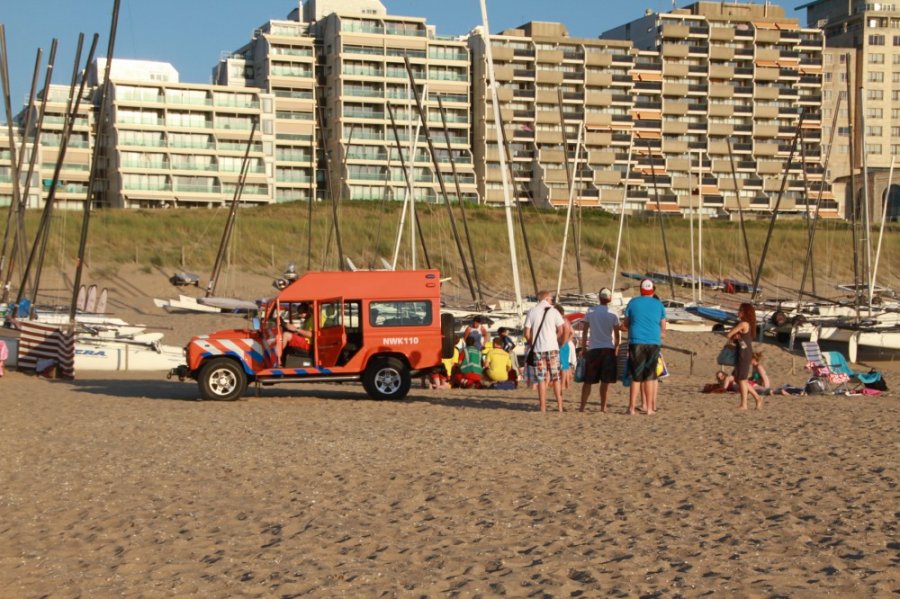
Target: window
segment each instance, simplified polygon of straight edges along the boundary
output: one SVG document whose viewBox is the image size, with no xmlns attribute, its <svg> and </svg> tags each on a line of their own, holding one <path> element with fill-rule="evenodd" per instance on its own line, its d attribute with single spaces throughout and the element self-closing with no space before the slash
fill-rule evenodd
<svg viewBox="0 0 900 599">
<path fill-rule="evenodd" d="M 894 36 L 893 39 L 893 45 L 896 46 L 900 46 L 900 36 Z"/>
<path fill-rule="evenodd" d="M 865 144 L 865 150 L 867 154 L 882 154 L 882 148 L 881 144 Z"/>
<path fill-rule="evenodd" d="M 880 108 L 866 108 L 865 114 L 866 118 L 872 118 L 879 119 L 883 118 L 883 110 Z"/>
<path fill-rule="evenodd" d="M 895 102 L 896 102 L 900 101 L 900 90 L 895 90 L 891 92 L 891 100 Z M 900 135 L 900 133 L 897 134 Z"/>
<path fill-rule="evenodd" d="M 896 127 L 892 127 L 891 129 L 892 133 L 892 137 L 900 137 L 900 126 Z"/>
<path fill-rule="evenodd" d="M 882 126 L 866 126 L 865 131 L 867 136 L 882 136 Z"/>
<path fill-rule="evenodd" d="M 867 92 L 867 99 L 872 100 L 883 100 L 883 90 L 868 89 Z"/>
<path fill-rule="evenodd" d="M 868 41 L 869 45 L 881 46 L 885 45 L 885 35 L 869 35 Z"/>
<path fill-rule="evenodd" d="M 883 82 L 884 78 L 884 73 L 880 71 L 869 71 L 868 82 Z"/>
<path fill-rule="evenodd" d="M 884 64 L 884 53 L 873 53 L 868 55 L 868 64 Z"/>
<path fill-rule="evenodd" d="M 409 301 L 371 302 L 369 309 L 369 321 L 372 326 L 377 327 L 412 326 L 426 326 L 431 325 L 433 320 L 432 303 L 426 300 L 419 301 Z"/>
</svg>

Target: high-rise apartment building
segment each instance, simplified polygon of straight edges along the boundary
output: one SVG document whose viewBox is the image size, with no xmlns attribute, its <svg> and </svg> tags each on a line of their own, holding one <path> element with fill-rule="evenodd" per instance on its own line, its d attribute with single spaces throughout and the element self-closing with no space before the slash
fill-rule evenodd
<svg viewBox="0 0 900 599">
<path fill-rule="evenodd" d="M 318 189 L 316 171 L 318 141 L 316 137 L 316 53 L 308 24 L 296 20 L 298 14 L 295 10 L 287 20 L 271 20 L 254 31 L 252 40 L 238 50 L 223 57 L 213 71 L 213 80 L 220 85 L 261 90 L 272 96 L 274 102 L 275 120 L 263 126 L 264 135 L 274 135 L 273 143 L 263 142 L 263 153 L 274 162 L 274 202 L 305 201 L 315 197 Z"/>
<path fill-rule="evenodd" d="M 879 223 L 886 198 L 889 218 L 900 219 L 900 184 L 895 184 L 887 195 L 889 171 L 892 160 L 900 161 L 900 2 L 868 2 L 860 0 L 817 0 L 800 6 L 807 10 L 807 25 L 821 28 L 826 38 L 823 113 L 828 130 L 824 139 L 826 144 L 830 136 L 830 126 L 839 98 L 843 93 L 837 121 L 829 173 L 837 195 L 848 200 L 851 196 L 849 189 L 851 170 L 855 173 L 856 199 L 867 195 L 871 221 Z M 849 87 L 850 93 L 849 103 L 846 94 Z"/>
<path fill-rule="evenodd" d="M 234 196 L 246 153 L 248 161 L 246 178 L 241 197 L 245 203 L 265 203 L 272 197 L 273 181 L 272 151 L 264 152 L 264 144 L 272 145 L 272 98 L 258 89 L 179 83 L 173 68 L 166 64 L 114 60 L 108 104 L 108 126 L 100 160 L 105 169 L 98 174 L 105 185 L 100 185 L 99 204 L 116 207 L 141 207 L 218 205 Z M 95 71 L 102 73 L 104 60 L 99 60 Z"/>
<path fill-rule="evenodd" d="M 499 147 L 490 91 L 484 35 L 478 34 L 470 37 L 473 60 L 473 149 L 480 195 L 486 203 L 498 204 L 504 202 L 500 152 L 508 153 L 510 190 L 517 201 L 534 203 L 539 206 L 559 206 L 568 203 L 570 177 L 574 177 L 576 200 L 583 205 L 618 209 L 623 195 L 632 120 L 630 114 L 634 102 L 632 73 L 635 57 L 628 42 L 570 38 L 564 26 L 558 23 L 532 22 L 489 37 L 506 149 Z"/>
<path fill-rule="evenodd" d="M 638 51 L 631 74 L 634 81 L 631 116 L 635 133 L 633 173 L 643 178 L 640 190 L 649 192 L 647 209 L 652 210 L 658 194 L 662 210 L 682 211 L 695 200 L 699 176 L 704 207 L 735 213 L 739 207 L 751 213 L 769 213 L 775 206 L 786 174 L 780 212 L 801 214 L 814 208 L 821 190 L 823 216 L 837 216 L 840 209 L 824 179 L 820 153 L 823 37 L 819 29 L 803 29 L 778 6 L 712 2 L 698 2 L 687 7 L 660 14 L 650 12 L 642 18 L 602 34 L 604 39 L 629 39 Z M 787 164 L 793 146 L 793 159 Z"/>
<path fill-rule="evenodd" d="M 254 31 L 249 43 L 223 56 L 214 69 L 212 85 L 186 84 L 163 72 L 113 74 L 109 132 L 103 131 L 102 204 L 116 206 L 199 205 L 222 203 L 231 197 L 252 122 L 256 122 L 245 203 L 324 199 L 330 181 L 341 199 L 402 199 L 409 192 L 420 201 L 440 200 L 439 172 L 450 196 L 497 205 L 503 201 L 500 153 L 507 154 L 514 198 L 541 206 L 562 206 L 568 201 L 571 179 L 577 203 L 613 211 L 687 213 L 699 207 L 708 215 L 734 215 L 738 208 L 760 215 L 771 213 L 784 182 L 781 212 L 806 214 L 822 195 L 824 216 L 844 215 L 823 175 L 821 96 L 834 93 L 835 81 L 823 77 L 823 35 L 820 29 L 803 29 L 779 7 L 767 4 L 700 2 L 666 13 L 650 13 L 594 39 L 570 38 L 563 24 L 533 22 L 489 36 L 506 146 L 499 146 L 488 80 L 485 35 L 477 30 L 465 38 L 442 38 L 423 18 L 388 15 L 380 0 L 309 0 L 282 20 L 271 20 Z M 87 149 L 72 155 L 66 183 L 87 179 Z M 436 156 L 430 154 L 413 97 L 415 89 L 423 102 Z M 93 144 L 95 107 L 89 107 L 76 143 Z M 888 94 L 897 94 L 885 84 L 880 102 L 873 92 L 871 111 L 889 109 Z M 0 197 L 10 187 L 0 166 Z"/>
<path fill-rule="evenodd" d="M 49 191 L 59 156 L 70 91 L 69 86 L 51 85 L 47 91 L 45 115 L 42 124 L 30 183 L 26 184 L 25 179 L 32 159 L 33 141 L 33 132 L 45 91 L 41 92 L 30 107 L 26 106 L 16 119 L 15 153 L 21 168 L 20 194 L 26 195 L 25 204 L 27 208 L 41 208 Z M 86 192 L 95 133 L 94 118 L 94 108 L 92 104 L 93 88 L 87 87 L 80 101 L 57 184 L 55 195 L 56 205 L 62 208 L 80 207 Z M 8 207 L 13 191 L 9 161 L 11 156 L 7 131 L 4 126 L 0 141 L 0 206 Z M 23 154 L 22 141 L 22 128 L 30 111 L 28 143 Z"/>
<path fill-rule="evenodd" d="M 449 198 L 457 199 L 457 181 L 462 198 L 477 202 L 471 145 L 470 106 L 470 65 L 468 49 L 465 40 L 439 36 L 422 18 L 389 16 L 379 1 L 346 3 L 317 1 L 315 7 L 326 14 L 312 25 L 320 55 L 320 106 L 323 111 L 325 149 L 328 154 L 331 180 L 340 183 L 341 197 L 352 199 L 401 199 L 408 191 L 403 166 L 408 169 L 414 199 L 434 202 L 442 199 L 438 177 L 442 175 Z M 418 91 L 435 150 L 434 160 L 430 154 L 413 91 Z M 406 64 L 408 60 L 415 84 L 411 83 Z"/>
</svg>

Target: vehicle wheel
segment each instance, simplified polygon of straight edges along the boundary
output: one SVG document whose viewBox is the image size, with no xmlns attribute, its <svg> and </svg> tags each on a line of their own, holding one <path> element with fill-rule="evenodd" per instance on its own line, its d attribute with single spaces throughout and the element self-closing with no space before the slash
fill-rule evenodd
<svg viewBox="0 0 900 599">
<path fill-rule="evenodd" d="M 206 400 L 234 401 L 242 397 L 247 389 L 248 379 L 240 365 L 234 360 L 227 358 L 216 358 L 206 363 L 201 369 L 198 379 L 202 398 Z"/>
<path fill-rule="evenodd" d="M 384 358 L 373 361 L 367 368 L 363 378 L 363 386 L 371 398 L 378 400 L 401 400 L 408 394 L 411 384 L 411 378 L 407 366 L 397 358 Z"/>
</svg>

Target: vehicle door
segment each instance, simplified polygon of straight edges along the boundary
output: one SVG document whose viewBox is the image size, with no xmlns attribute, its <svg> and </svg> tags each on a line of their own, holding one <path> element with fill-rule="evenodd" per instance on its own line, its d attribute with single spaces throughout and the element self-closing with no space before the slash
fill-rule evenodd
<svg viewBox="0 0 900 599">
<path fill-rule="evenodd" d="M 343 298 L 334 298 L 317 302 L 316 313 L 318 317 L 315 335 L 315 349 L 317 356 L 316 365 L 327 368 L 336 366 L 341 352 L 347 343 L 347 335 L 343 315 L 344 315 Z"/>
<path fill-rule="evenodd" d="M 260 330 L 261 340 L 264 351 L 264 366 L 267 368 L 275 368 L 280 367 L 282 355 L 282 339 L 281 320 L 282 306 L 278 301 L 269 306 L 264 319 L 260 324 Z"/>
</svg>

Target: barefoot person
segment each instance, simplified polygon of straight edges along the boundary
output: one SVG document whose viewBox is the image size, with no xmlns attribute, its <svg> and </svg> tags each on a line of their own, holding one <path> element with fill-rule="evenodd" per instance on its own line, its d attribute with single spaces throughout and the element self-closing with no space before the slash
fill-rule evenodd
<svg viewBox="0 0 900 599">
<path fill-rule="evenodd" d="M 583 319 L 582 347 L 586 348 L 584 381 L 581 392 L 580 412 L 584 412 L 594 384 L 600 383 L 601 412 L 607 411 L 609 385 L 616 380 L 617 353 L 620 341 L 619 322 L 618 316 L 610 311 L 608 305 L 613 297 L 609 288 L 602 288 L 599 292 L 599 305 L 590 308 Z"/>
<path fill-rule="evenodd" d="M 631 299 L 625 309 L 623 327 L 628 333 L 629 340 L 628 359 L 628 366 L 632 381 L 629 391 L 629 401 L 628 414 L 633 415 L 636 411 L 636 402 L 638 393 L 642 393 L 645 411 L 649 416 L 655 413 L 658 388 L 657 369 L 660 353 L 661 341 L 666 329 L 666 313 L 664 305 L 654 295 L 655 286 L 650 279 L 642 279 L 640 287 L 641 296 Z"/>
<path fill-rule="evenodd" d="M 552 295 L 549 291 L 541 291 L 538 295 L 538 304 L 528 312 L 524 325 L 524 336 L 531 345 L 535 355 L 535 364 L 532 370 L 537 386 L 540 409 L 542 413 L 546 413 L 546 396 L 548 384 L 552 384 L 559 412 L 563 412 L 563 405 L 560 375 L 559 342 L 566 332 L 564 318 L 553 308 Z"/>
<path fill-rule="evenodd" d="M 742 303 L 739 308 L 738 317 L 740 321 L 728 332 L 727 337 L 737 347 L 737 359 L 734 372 L 734 378 L 738 385 L 740 400 L 739 409 L 747 410 L 748 395 L 753 395 L 757 410 L 762 409 L 763 399 L 750 383 L 751 376 L 753 369 L 753 355 L 752 340 L 756 333 L 756 318 L 754 306 L 749 303 Z"/>
</svg>

